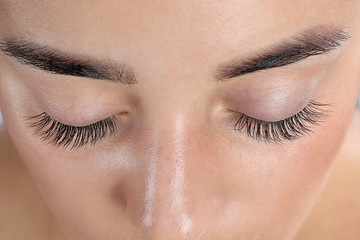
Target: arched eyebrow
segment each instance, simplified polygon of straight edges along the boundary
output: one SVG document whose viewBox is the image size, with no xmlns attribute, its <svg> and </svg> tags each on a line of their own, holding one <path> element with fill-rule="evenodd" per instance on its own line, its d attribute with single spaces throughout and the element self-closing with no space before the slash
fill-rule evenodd
<svg viewBox="0 0 360 240">
<path fill-rule="evenodd" d="M 74 54 L 63 52 L 48 46 L 39 44 L 28 40 L 20 39 L 7 39 L 3 42 L 0 42 L 0 49 L 7 55 L 16 58 L 21 63 L 28 66 L 54 74 L 67 75 L 90 78 L 95 79 L 108 80 L 125 84 L 136 84 L 135 74 L 130 67 L 124 64 L 117 64 L 117 65 L 107 62 L 100 61 L 90 57 L 74 55 Z"/>
<path fill-rule="evenodd" d="M 351 36 L 346 32 L 345 32 L 343 27 L 331 25 L 319 25 L 298 33 L 289 39 L 286 39 L 265 49 L 259 51 L 251 57 L 246 59 L 242 57 L 236 58 L 226 63 L 219 66 L 215 75 L 218 81 L 224 81 L 247 74 L 267 69 L 285 66 L 301 61 L 312 56 L 324 54 L 341 47 L 341 42 L 348 40 Z"/>
</svg>

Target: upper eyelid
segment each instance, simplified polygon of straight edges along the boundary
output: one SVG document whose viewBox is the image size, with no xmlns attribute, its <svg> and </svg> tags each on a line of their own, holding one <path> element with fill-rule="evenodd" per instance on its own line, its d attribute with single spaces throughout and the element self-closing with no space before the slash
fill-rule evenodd
<svg viewBox="0 0 360 240">
<path fill-rule="evenodd" d="M 115 133 L 116 129 L 116 122 L 117 118 L 113 116 L 85 126 L 81 126 L 77 127 L 64 124 L 52 118 L 45 112 L 31 117 L 25 118 L 30 121 L 29 126 L 35 128 L 35 135 L 39 135 L 42 139 L 47 141 L 55 146 L 62 146 L 65 148 L 71 146 L 71 149 L 78 148 L 88 144 L 93 144 L 105 137 L 107 134 L 111 135 Z M 66 132 L 58 132 L 65 129 L 66 129 Z M 72 136 L 68 135 L 72 132 L 74 135 Z M 90 135 L 89 131 L 94 131 Z M 97 126 L 96 130 L 93 126 Z M 49 128 L 45 128 L 51 125 Z"/>
<path fill-rule="evenodd" d="M 310 103 L 301 110 L 301 111 L 286 119 L 274 122 L 269 122 L 250 117 L 242 113 L 234 111 L 235 114 L 238 114 L 237 122 L 235 123 L 234 130 L 241 130 L 245 127 L 248 127 L 245 130 L 249 137 L 255 138 L 257 140 L 262 140 L 274 143 L 280 143 L 284 140 L 291 140 L 296 139 L 305 134 L 308 134 L 313 131 L 305 124 L 310 124 L 315 125 L 322 121 L 328 114 L 329 110 L 328 111 L 329 104 L 324 104 L 314 101 L 310 101 Z M 265 124 L 268 124 L 273 132 L 266 133 L 264 129 Z M 293 123 L 299 125 L 291 125 L 291 121 Z M 239 124 L 243 124 L 242 126 L 237 128 Z M 244 123 L 248 120 L 249 124 Z M 239 121 L 243 121 L 243 122 L 239 123 Z M 280 127 L 284 126 L 284 128 Z"/>
<path fill-rule="evenodd" d="M 233 128 L 240 130 L 247 126 L 247 134 L 251 137 L 262 140 L 266 140 L 270 142 L 280 143 L 282 139 L 291 140 L 311 131 L 305 123 L 317 124 L 326 114 L 323 108 L 329 106 L 328 104 L 322 104 L 311 100 L 310 103 L 298 113 L 290 117 L 286 119 L 275 122 L 269 122 L 253 118 L 239 112 L 231 111 L 241 116 L 240 117 Z M 28 121 L 36 121 L 29 124 L 36 129 L 35 134 L 41 136 L 43 140 L 49 140 L 49 142 L 56 146 L 62 146 L 66 148 L 71 145 L 71 148 L 78 148 L 87 144 L 92 144 L 103 138 L 108 133 L 113 134 L 116 129 L 116 125 L 113 126 L 113 130 L 108 129 L 108 125 L 104 128 L 107 132 L 96 132 L 97 136 L 93 138 L 86 132 L 85 139 L 84 138 L 84 131 L 91 131 L 94 125 L 108 121 L 107 124 L 114 124 L 114 117 L 110 117 L 87 126 L 77 127 L 66 125 L 52 118 L 46 112 L 27 118 Z M 302 125 L 293 128 L 289 120 L 294 118 L 295 115 L 296 116 L 301 119 L 295 123 Z M 262 124 L 268 124 L 273 132 L 268 133 L 262 129 L 265 126 Z M 250 120 L 250 124 L 243 124 L 242 127 L 239 119 L 241 118 L 246 121 Z M 58 131 L 66 129 L 73 132 L 73 136 L 69 136 L 69 132 L 60 132 Z M 278 124 L 284 124 L 285 128 L 279 130 Z M 290 131 L 289 133 L 282 130 L 286 129 Z M 74 136 L 76 136 L 75 141 L 74 140 Z"/>
</svg>

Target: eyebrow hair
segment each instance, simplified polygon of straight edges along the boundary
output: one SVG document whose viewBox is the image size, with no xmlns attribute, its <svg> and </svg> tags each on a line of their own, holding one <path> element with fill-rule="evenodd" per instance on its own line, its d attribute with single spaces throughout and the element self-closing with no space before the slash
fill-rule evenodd
<svg viewBox="0 0 360 240">
<path fill-rule="evenodd" d="M 242 58 L 237 58 L 219 66 L 217 70 L 216 77 L 217 81 L 224 81 L 247 74 L 267 69 L 280 67 L 292 64 L 300 61 L 312 56 L 324 54 L 341 47 L 341 42 L 350 38 L 350 35 L 343 30 L 343 28 L 336 26 L 321 25 L 306 30 L 297 34 L 289 39 L 274 45 L 266 49 L 247 60 L 243 60 Z"/>
<path fill-rule="evenodd" d="M 5 42 L 0 42 L 0 49 L 7 55 L 16 58 L 21 63 L 28 66 L 51 73 L 63 75 L 69 75 L 79 77 L 83 77 L 95 79 L 108 80 L 125 84 L 137 84 L 134 73 L 129 67 L 124 64 L 116 65 L 110 63 L 106 63 L 91 58 L 78 56 L 57 50 L 48 46 L 38 44 L 27 40 L 17 39 L 6 39 Z"/>
<path fill-rule="evenodd" d="M 349 34 L 344 31 L 341 27 L 330 25 L 321 25 L 306 30 L 297 34 L 289 39 L 264 49 L 256 54 L 252 57 L 245 61 L 241 56 L 219 66 L 215 75 L 217 81 L 224 81 L 247 74 L 263 70 L 289 65 L 300 61 L 312 56 L 324 54 L 329 52 L 341 46 L 341 42 L 350 38 Z M 14 57 L 21 63 L 50 73 L 107 80 L 118 82 L 125 84 L 136 84 L 137 82 L 134 73 L 129 66 L 122 64 L 116 66 L 110 63 L 106 63 L 97 60 L 63 52 L 48 46 L 35 43 L 28 40 L 10 38 L 0 43 L 0 48 L 6 55 Z"/>
</svg>

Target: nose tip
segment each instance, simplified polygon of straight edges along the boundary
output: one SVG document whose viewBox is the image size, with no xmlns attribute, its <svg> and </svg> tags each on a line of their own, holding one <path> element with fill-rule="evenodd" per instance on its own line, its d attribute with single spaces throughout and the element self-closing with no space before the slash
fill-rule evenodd
<svg viewBox="0 0 360 240">
<path fill-rule="evenodd" d="M 169 239 L 174 240 L 196 240 L 201 239 L 202 236 L 215 225 L 220 216 L 223 211 L 223 202 L 218 199 L 208 199 L 210 198 L 197 199 L 194 203 L 187 200 L 195 201 L 189 194 L 184 194 L 184 199 L 186 203 L 181 202 L 181 199 L 174 203 L 174 200 L 172 196 L 163 196 L 163 199 L 156 202 L 151 216 L 143 216 L 141 224 L 141 228 L 146 237 L 150 240 L 165 240 Z"/>
</svg>

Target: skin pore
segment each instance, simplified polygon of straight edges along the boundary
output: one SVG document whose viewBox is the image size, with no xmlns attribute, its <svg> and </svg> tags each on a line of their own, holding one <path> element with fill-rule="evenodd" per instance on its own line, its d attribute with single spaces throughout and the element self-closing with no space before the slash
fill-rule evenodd
<svg viewBox="0 0 360 240">
<path fill-rule="evenodd" d="M 249 240 L 292 239 L 303 224 L 315 203 L 328 175 L 352 115 L 359 85 L 360 65 L 360 1 L 323 0 L 319 1 L 237 1 L 114 1 L 29 1 L 0 1 L 0 41 L 3 50 L 0 55 L 0 105 L 9 134 L 26 168 L 68 239 L 244 239 Z M 28 118 L 44 113 L 51 118 L 50 123 L 60 122 L 66 126 L 84 127 L 115 116 L 116 131 L 93 144 L 74 147 L 55 146 L 39 136 L 31 125 L 41 118 Z M 317 124 L 305 123 L 313 132 L 277 142 L 252 138 L 246 129 L 234 130 L 239 114 L 268 122 L 280 121 L 293 116 L 307 107 L 314 111 Z M 303 59 L 291 55 L 298 47 L 307 53 Z M 48 57 L 59 60 L 57 65 L 49 65 Z M 320 106 L 318 110 L 308 104 L 314 100 Z M 336 45 L 325 45 L 328 38 Z M 40 132 L 51 127 L 47 124 Z"/>
</svg>

